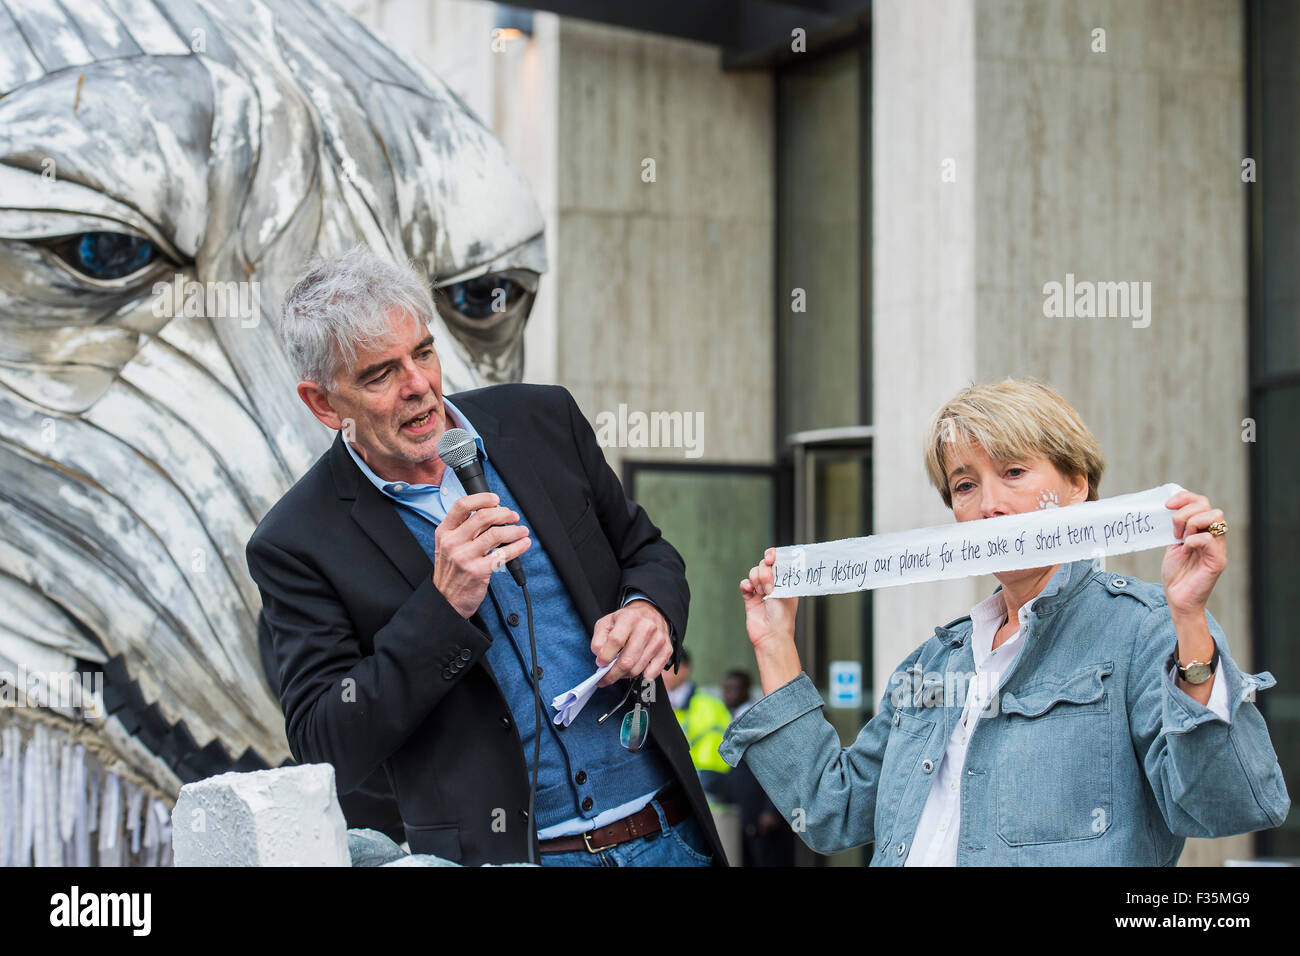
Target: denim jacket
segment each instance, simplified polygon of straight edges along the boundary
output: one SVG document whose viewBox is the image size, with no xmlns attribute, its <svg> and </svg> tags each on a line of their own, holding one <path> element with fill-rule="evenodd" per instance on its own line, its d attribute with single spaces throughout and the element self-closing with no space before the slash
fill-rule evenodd
<svg viewBox="0 0 1300 956">
<path fill-rule="evenodd" d="M 1022 620 L 1023 647 L 971 734 L 962 777 L 957 865 L 1174 865 L 1188 837 L 1217 837 L 1279 826 L 1291 807 L 1283 776 L 1254 694 L 1277 683 L 1270 673 L 1243 674 L 1233 661 L 1220 625 L 1207 613 L 1209 628 L 1221 656 L 1218 677 L 1229 690 L 1229 721 L 1187 696 L 1169 677 L 1177 638 L 1161 586 L 1106 573 L 1086 559 L 1059 568 Z M 823 699 L 806 673 L 762 698 L 729 726 L 719 753 L 732 767 L 743 758 L 778 808 L 813 851 L 830 854 L 875 841 L 872 865 L 903 865 L 974 670 L 969 616 L 941 627 L 895 669 L 878 711 L 847 749 L 822 714 Z"/>
</svg>

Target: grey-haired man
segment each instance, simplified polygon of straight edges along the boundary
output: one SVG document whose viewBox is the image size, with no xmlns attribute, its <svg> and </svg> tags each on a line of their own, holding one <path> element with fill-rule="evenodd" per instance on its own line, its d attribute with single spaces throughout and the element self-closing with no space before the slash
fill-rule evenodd
<svg viewBox="0 0 1300 956">
<path fill-rule="evenodd" d="M 280 334 L 302 379 L 297 392 L 319 420 L 340 433 L 330 449 L 266 516 L 247 545 L 248 566 L 263 595 L 265 623 L 291 749 L 298 760 L 333 763 L 341 794 L 359 787 L 392 791 L 411 850 L 469 864 L 523 861 L 535 839 L 541 862 L 572 865 L 726 865 L 722 848 L 659 674 L 680 652 L 689 598 L 682 560 L 641 509 L 626 497 L 569 392 L 550 386 L 500 385 L 443 397 L 438 356 L 427 328 L 433 305 L 420 278 L 359 248 L 342 257 L 313 264 L 287 296 Z M 493 571 L 517 556 L 526 570 L 536 627 L 537 679 L 545 703 L 618 656 L 593 698 L 567 729 L 543 715 L 535 820 L 527 819 L 530 762 L 537 733 L 527 607 L 511 576 Z M 462 427 L 474 435 L 491 492 L 468 496 L 435 451 L 448 427 Z M 617 720 L 597 724 L 597 716 L 618 708 L 628 678 L 648 679 L 649 743 L 637 751 L 624 747 Z"/>
</svg>

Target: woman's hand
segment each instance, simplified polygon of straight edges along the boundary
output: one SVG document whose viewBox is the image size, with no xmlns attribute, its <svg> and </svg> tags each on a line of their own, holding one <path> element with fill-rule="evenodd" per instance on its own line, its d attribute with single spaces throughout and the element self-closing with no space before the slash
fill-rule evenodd
<svg viewBox="0 0 1300 956">
<path fill-rule="evenodd" d="M 1171 614 L 1176 618 L 1203 614 L 1209 596 L 1219 576 L 1226 566 L 1226 537 L 1212 535 L 1206 529 L 1214 522 L 1224 520 L 1223 512 L 1210 506 L 1208 497 L 1181 490 L 1166 502 L 1166 508 L 1175 509 L 1172 529 L 1181 542 L 1168 547 L 1162 563 L 1162 580 Z"/>
<path fill-rule="evenodd" d="M 795 620 L 798 598 L 774 598 L 764 601 L 762 597 L 771 593 L 774 587 L 774 577 L 775 549 L 769 548 L 758 566 L 752 568 L 747 579 L 740 582 L 746 613 L 746 627 L 749 638 L 755 648 L 775 642 L 793 641 Z"/>
<path fill-rule="evenodd" d="M 770 598 L 764 602 L 763 597 L 773 591 L 774 583 L 775 549 L 769 548 L 759 565 L 751 569 L 748 578 L 739 582 L 746 613 L 746 629 L 754 651 L 764 695 L 769 694 L 800 676 L 801 668 L 794 642 L 794 627 L 798 598 Z"/>
</svg>

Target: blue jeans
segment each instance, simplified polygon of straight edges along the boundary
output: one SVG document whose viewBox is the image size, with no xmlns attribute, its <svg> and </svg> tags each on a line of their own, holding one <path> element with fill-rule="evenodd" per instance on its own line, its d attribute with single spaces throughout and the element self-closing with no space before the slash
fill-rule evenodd
<svg viewBox="0 0 1300 956">
<path fill-rule="evenodd" d="M 658 800 L 652 800 L 650 805 L 654 807 L 658 816 L 661 829 L 655 833 L 592 853 L 584 850 L 540 854 L 540 861 L 543 866 L 592 866 L 649 867 L 656 866 L 695 867 L 710 866 L 712 858 L 710 846 L 694 816 L 688 817 L 672 827 L 668 827 L 663 809 Z"/>
<path fill-rule="evenodd" d="M 657 800 L 652 800 L 662 828 L 656 833 L 593 853 L 585 850 L 540 854 L 540 863 L 546 866 L 709 866 L 712 858 L 708 842 L 694 816 L 681 821 L 674 827 L 668 829 L 662 807 Z M 431 855 L 410 855 L 383 833 L 368 829 L 350 829 L 347 834 L 352 867 L 397 866 L 457 866 L 460 865 Z"/>
</svg>

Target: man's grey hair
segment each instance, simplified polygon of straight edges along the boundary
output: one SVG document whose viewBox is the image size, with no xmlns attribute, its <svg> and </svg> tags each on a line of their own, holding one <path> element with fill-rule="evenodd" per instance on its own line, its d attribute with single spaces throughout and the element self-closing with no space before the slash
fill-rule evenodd
<svg viewBox="0 0 1300 956">
<path fill-rule="evenodd" d="M 335 388 L 339 374 L 356 364 L 358 347 L 384 346 L 392 339 L 387 314 L 397 309 L 419 320 L 427 330 L 434 318 L 434 307 L 428 285 L 414 267 L 385 260 L 364 245 L 357 245 L 339 257 L 314 259 L 286 294 L 279 330 L 289 360 L 302 381 L 312 381 L 329 391 Z"/>
</svg>

